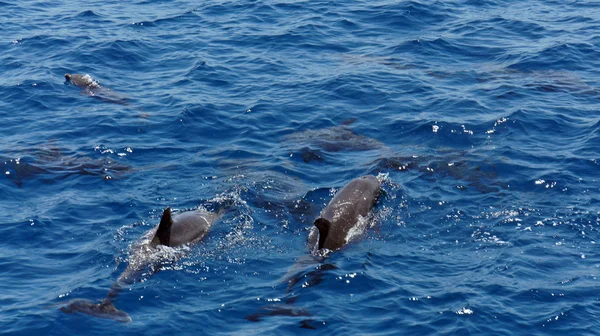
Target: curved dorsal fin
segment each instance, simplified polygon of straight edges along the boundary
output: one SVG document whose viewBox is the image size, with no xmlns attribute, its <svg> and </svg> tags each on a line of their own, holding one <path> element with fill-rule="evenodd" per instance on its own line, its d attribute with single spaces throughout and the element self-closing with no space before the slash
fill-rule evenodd
<svg viewBox="0 0 600 336">
<path fill-rule="evenodd" d="M 152 241 L 152 245 L 162 245 L 169 246 L 170 237 L 170 233 L 171 227 L 173 223 L 171 215 L 171 210 L 168 206 L 164 211 L 159 225 L 156 231 L 156 233 Z"/>
<path fill-rule="evenodd" d="M 331 224 L 327 219 L 321 218 L 319 218 L 315 220 L 314 225 L 318 228 L 319 232 L 319 236 L 318 249 L 322 249 L 329 232 L 331 225 Z"/>
</svg>

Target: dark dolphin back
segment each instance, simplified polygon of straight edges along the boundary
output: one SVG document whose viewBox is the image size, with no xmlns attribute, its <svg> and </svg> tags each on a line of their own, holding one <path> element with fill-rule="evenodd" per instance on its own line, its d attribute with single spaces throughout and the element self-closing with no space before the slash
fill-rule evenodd
<svg viewBox="0 0 600 336">
<path fill-rule="evenodd" d="M 180 213 L 173 216 L 173 222 L 170 233 L 170 242 L 169 246 L 179 246 L 188 243 L 196 242 L 204 237 L 208 232 L 214 221 L 218 218 L 218 214 L 202 210 L 196 210 L 194 211 L 189 211 Z"/>
<path fill-rule="evenodd" d="M 324 248 L 332 250 L 336 250 L 342 247 L 346 242 L 346 238 L 350 230 L 358 224 L 359 217 L 366 217 L 376 201 L 380 191 L 380 183 L 374 176 L 368 175 L 353 180 L 338 192 L 322 212 L 320 217 L 315 221 L 315 225 L 319 230 L 319 249 Z"/>
</svg>

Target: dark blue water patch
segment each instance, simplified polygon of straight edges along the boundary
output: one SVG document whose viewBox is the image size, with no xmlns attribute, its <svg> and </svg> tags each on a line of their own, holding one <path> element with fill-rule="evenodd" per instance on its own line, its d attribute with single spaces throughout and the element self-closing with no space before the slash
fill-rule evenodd
<svg viewBox="0 0 600 336">
<path fill-rule="evenodd" d="M 152 53 L 150 46 L 143 42 L 139 41 L 115 40 L 92 47 L 96 51 L 93 53 L 87 53 L 77 57 L 88 58 L 90 63 L 97 64 L 101 64 L 109 60 L 120 65 L 122 70 L 128 69 L 131 67 L 139 67 L 144 65 L 147 61 L 147 57 L 143 56 Z M 93 49 L 88 45 L 85 45 L 80 49 L 87 50 Z"/>
<path fill-rule="evenodd" d="M 408 28 L 415 29 L 429 25 L 433 23 L 438 23 L 446 21 L 451 18 L 452 9 L 442 4 L 424 4 L 412 1 L 400 3 L 399 4 L 374 6 L 370 8 L 361 7 L 357 10 L 350 10 L 355 17 L 360 17 L 367 22 L 374 23 L 378 25 L 383 25 L 388 29 L 395 29 L 399 28 L 408 30 Z M 438 5 L 444 6 L 445 10 L 439 10 Z"/>
<path fill-rule="evenodd" d="M 587 56 L 593 54 L 595 50 L 594 46 L 587 43 L 563 43 L 551 46 L 537 52 L 533 55 L 524 54 L 521 60 L 510 66 L 510 68 L 525 71 L 544 70 L 548 69 L 561 70 L 567 69 L 573 71 L 581 70 L 586 68 Z"/>
<path fill-rule="evenodd" d="M 91 27 L 96 27 L 99 25 L 104 25 L 102 26 L 110 25 L 113 21 L 106 16 L 96 12 L 91 9 L 86 10 L 63 17 L 60 21 L 65 23 L 73 21 L 77 22 L 81 25 L 88 25 Z"/>
<path fill-rule="evenodd" d="M 51 106 L 37 99 L 24 99 L 24 97 L 39 97 L 37 87 L 39 83 L 27 82 L 26 83 L 8 86 L 0 87 L 0 89 L 4 96 L 6 104 L 19 104 L 25 109 L 30 109 L 33 111 L 40 111 L 38 110 L 46 111 L 51 110 Z M 2 114 L 6 117 L 18 119 L 23 119 L 18 116 L 15 116 L 10 110 L 5 109 Z M 44 85 L 47 90 L 48 86 L 40 82 L 40 87 L 44 90 Z"/>
<path fill-rule="evenodd" d="M 233 139 L 237 137 L 243 138 L 246 134 L 253 133 L 258 130 L 265 129 L 267 126 L 264 121 L 271 119 L 268 115 L 257 113 L 253 113 L 251 109 L 246 110 L 246 107 L 237 105 L 223 105 L 215 106 L 208 104 L 202 106 L 186 108 L 171 121 L 171 125 L 167 129 L 182 139 L 189 139 L 192 143 L 202 138 L 209 145 L 215 145 L 219 139 Z M 226 132 L 221 131 L 226 124 L 232 124 L 233 127 L 229 128 Z M 228 113 L 229 117 L 223 117 L 222 113 Z M 232 122 L 234 120 L 239 120 L 242 122 Z"/>
<path fill-rule="evenodd" d="M 470 37 L 482 36 L 491 37 L 495 34 L 507 34 L 513 38 L 537 41 L 543 38 L 549 31 L 543 26 L 535 22 L 529 21 L 524 21 L 501 17 L 493 17 L 488 20 L 477 20 L 464 22 L 454 33 L 461 34 L 461 36 Z"/>
<path fill-rule="evenodd" d="M 215 87 L 224 87 L 232 85 L 230 81 L 231 79 L 235 78 L 235 76 L 230 69 L 224 66 L 216 65 L 211 66 L 203 60 L 197 60 L 192 67 L 188 69 L 184 77 L 185 79 L 191 81 L 188 83 L 194 83 L 199 81 L 203 82 L 207 85 Z"/>
<path fill-rule="evenodd" d="M 341 19 L 337 20 L 336 25 L 338 25 L 345 30 L 358 30 L 360 29 L 360 25 L 347 18 L 339 18 Z"/>
<path fill-rule="evenodd" d="M 134 22 L 132 25 L 142 27 L 155 27 L 170 26 L 175 23 L 178 25 L 183 25 L 186 23 L 190 23 L 195 26 L 202 23 L 201 17 L 196 14 L 195 10 L 189 10 L 189 11 L 179 14 L 167 17 L 159 18 L 153 20 Z"/>
<path fill-rule="evenodd" d="M 99 17 L 101 16 L 97 14 L 92 10 L 87 10 L 82 12 L 81 12 L 75 17 L 81 17 L 86 18 L 93 17 L 91 18 Z"/>
<path fill-rule="evenodd" d="M 46 52 L 52 45 L 52 48 L 57 47 L 65 47 L 74 45 L 71 40 L 51 35 L 33 35 L 35 36 L 30 36 L 19 38 L 19 43 L 18 44 L 20 48 L 23 48 L 30 52 L 37 52 L 38 55 L 41 55 Z"/>
<path fill-rule="evenodd" d="M 373 85 L 371 85 L 367 82 L 362 84 L 366 86 L 358 86 L 354 75 L 348 75 L 346 76 L 338 76 L 317 86 L 322 91 L 330 93 L 332 99 L 336 99 L 348 101 L 351 100 L 355 102 L 360 106 L 372 106 L 378 104 L 383 99 L 387 98 L 386 92 L 378 92 L 377 88 Z M 365 93 L 370 91 L 370 94 Z"/>
</svg>

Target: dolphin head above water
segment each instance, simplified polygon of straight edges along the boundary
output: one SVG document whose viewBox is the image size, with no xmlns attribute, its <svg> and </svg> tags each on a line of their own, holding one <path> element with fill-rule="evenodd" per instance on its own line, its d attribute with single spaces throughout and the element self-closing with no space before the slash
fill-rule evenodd
<svg viewBox="0 0 600 336">
<path fill-rule="evenodd" d="M 69 82 L 81 88 L 97 88 L 101 86 L 88 74 L 83 75 L 79 74 L 71 74 L 67 73 L 66 75 L 65 73 L 65 79 Z"/>
</svg>

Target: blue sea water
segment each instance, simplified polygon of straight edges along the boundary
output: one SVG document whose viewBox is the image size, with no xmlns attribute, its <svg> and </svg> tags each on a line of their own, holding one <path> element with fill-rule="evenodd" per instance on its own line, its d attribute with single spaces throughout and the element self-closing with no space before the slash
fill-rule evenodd
<svg viewBox="0 0 600 336">
<path fill-rule="evenodd" d="M 204 334 L 282 335 L 287 334 L 342 335 L 600 335 L 600 86 L 600 4 L 590 1 L 234 1 L 1 1 L 0 6 L 0 238 L 0 332 L 13 335 Z M 128 263 L 130 247 L 158 223 L 162 210 L 224 207 L 228 209 L 201 244 L 173 251 L 178 256 L 122 291 L 114 304 L 129 314 L 133 322 L 126 324 L 58 309 L 78 297 L 99 302 Z M 321 262 L 305 263 L 310 251 L 306 240 L 313 221 L 338 189 L 364 173 L 377 175 L 384 190 L 363 231 L 353 235 L 348 245 Z M 90 74 L 109 94 L 92 96 L 65 81 L 64 73 Z"/>
</svg>

